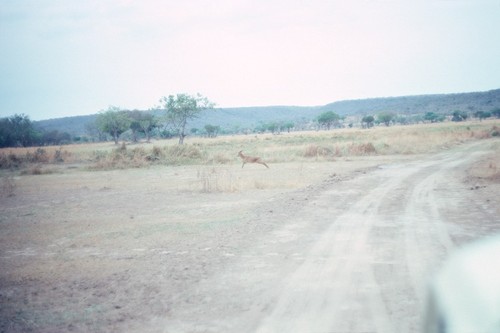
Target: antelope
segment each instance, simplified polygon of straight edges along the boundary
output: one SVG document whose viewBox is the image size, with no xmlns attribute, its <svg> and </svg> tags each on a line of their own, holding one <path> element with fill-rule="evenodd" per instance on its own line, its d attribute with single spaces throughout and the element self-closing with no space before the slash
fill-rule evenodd
<svg viewBox="0 0 500 333">
<path fill-rule="evenodd" d="M 243 161 L 242 168 L 243 168 L 246 163 L 256 163 L 264 165 L 267 168 L 269 168 L 267 164 L 259 157 L 257 157 L 247 156 L 243 155 L 242 151 L 239 151 L 238 156 L 241 157 L 242 161 Z"/>
</svg>

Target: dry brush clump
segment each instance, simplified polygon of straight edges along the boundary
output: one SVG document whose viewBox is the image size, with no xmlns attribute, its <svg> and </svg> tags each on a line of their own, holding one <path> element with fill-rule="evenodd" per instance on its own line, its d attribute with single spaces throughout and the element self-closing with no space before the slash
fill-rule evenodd
<svg viewBox="0 0 500 333">
<path fill-rule="evenodd" d="M 362 155 L 360 156 L 367 155 L 373 155 L 377 154 L 377 151 L 374 145 L 370 142 L 366 143 L 359 143 L 361 144 L 356 143 L 352 143 L 352 144 L 348 146 L 348 151 L 349 155 Z"/>
<path fill-rule="evenodd" d="M 110 152 L 106 151 L 94 151 L 94 162 L 90 169 L 97 170 L 120 169 L 145 167 L 148 163 L 147 158 L 147 154 L 144 148 L 138 147 L 131 149 L 127 149 L 126 144 L 124 143 Z"/>
<path fill-rule="evenodd" d="M 235 182 L 235 178 L 230 170 L 226 169 L 212 167 L 210 168 L 203 168 L 197 170 L 197 178 L 198 182 L 201 186 L 200 190 L 205 193 L 222 192 L 233 192 L 237 191 L 237 187 Z"/>
<path fill-rule="evenodd" d="M 40 168 L 41 164 L 63 163 L 73 154 L 61 148 L 57 149 L 49 149 L 39 147 L 32 149 L 23 148 L 19 149 L 12 149 L 7 152 L 0 152 L 0 169 L 11 169 L 32 168 L 34 164 Z"/>
<path fill-rule="evenodd" d="M 303 155 L 304 157 L 313 158 L 323 157 L 332 155 L 332 150 L 328 148 L 314 144 L 309 144 L 305 149 Z"/>
<path fill-rule="evenodd" d="M 4 152 L 0 153 L 0 168 L 5 169 L 12 169 L 19 168 L 23 163 L 23 158 L 11 152 L 7 153 Z"/>
<path fill-rule="evenodd" d="M 345 143 L 334 144 L 331 148 L 312 144 L 307 146 L 303 152 L 302 156 L 308 158 L 317 158 L 321 157 L 326 159 L 330 158 L 346 156 L 356 156 L 373 155 L 377 154 L 377 150 L 374 145 L 370 142 L 366 143 L 354 143 L 343 142 Z"/>
<path fill-rule="evenodd" d="M 177 165 L 192 164 L 200 163 L 202 157 L 202 153 L 197 147 L 184 145 L 172 146 L 165 146 L 163 147 L 153 146 L 150 151 L 143 147 L 137 147 L 130 149 L 124 143 L 117 148 L 110 151 L 95 151 L 92 158 L 93 163 L 89 168 L 95 170 L 121 169 L 146 167 L 155 164 Z"/>
<path fill-rule="evenodd" d="M 495 125 L 495 126 L 492 127 L 489 132 L 490 137 L 500 137 L 500 127 L 499 127 Z"/>
</svg>

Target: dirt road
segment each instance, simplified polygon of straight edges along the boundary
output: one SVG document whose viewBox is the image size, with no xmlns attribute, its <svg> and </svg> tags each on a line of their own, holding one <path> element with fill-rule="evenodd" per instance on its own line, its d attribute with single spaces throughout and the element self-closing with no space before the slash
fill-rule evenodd
<svg viewBox="0 0 500 333">
<path fill-rule="evenodd" d="M 257 241 L 224 271 L 199 286 L 198 293 L 209 295 L 214 302 L 208 308 L 195 310 L 189 308 L 182 322 L 166 322 L 166 332 L 187 331 L 290 332 L 419 332 L 425 303 L 425 289 L 428 279 L 455 246 L 495 231 L 500 231 L 499 211 L 493 187 L 489 193 L 478 193 L 476 184 L 470 187 L 463 183 L 465 169 L 488 153 L 476 144 L 408 163 L 386 165 L 351 179 L 333 179 L 267 207 L 267 212 L 257 216 L 255 223 L 274 221 L 282 224 L 263 239 Z M 220 297 L 225 300 L 222 304 L 217 301 Z"/>
<path fill-rule="evenodd" d="M 296 190 L 264 190 L 201 194 L 176 188 L 165 180 L 185 177 L 180 169 L 159 172 L 155 169 L 54 175 L 17 179 L 16 197 L 2 199 L 0 225 L 0 332 L 34 331 L 41 332 L 330 332 L 420 332 L 427 280 L 454 248 L 475 239 L 500 231 L 499 183 L 472 178 L 469 171 L 479 161 L 486 162 L 493 157 L 498 164 L 498 141 L 488 140 L 460 146 L 434 155 L 357 165 L 349 172 L 339 172 L 339 161 L 321 182 Z M 274 165 L 268 170 L 236 167 L 237 172 L 245 172 L 244 177 L 267 172 L 268 177 L 277 177 L 285 166 Z"/>
</svg>

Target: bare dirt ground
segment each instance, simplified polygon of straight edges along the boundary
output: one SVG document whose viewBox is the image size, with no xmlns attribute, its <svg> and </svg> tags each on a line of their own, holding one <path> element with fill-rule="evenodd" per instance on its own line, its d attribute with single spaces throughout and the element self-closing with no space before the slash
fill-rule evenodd
<svg viewBox="0 0 500 333">
<path fill-rule="evenodd" d="M 199 167 L 155 167 L 144 169 L 91 172 L 73 168 L 57 174 L 15 177 L 13 196 L 0 196 L 0 332 L 390 332 L 420 332 L 426 283 L 450 252 L 468 242 L 500 231 L 500 182 L 496 168 L 500 167 L 500 141 L 491 139 L 463 145 L 433 155 L 411 156 L 380 156 L 343 159 L 333 162 L 275 164 L 268 170 L 259 165 Z"/>
</svg>

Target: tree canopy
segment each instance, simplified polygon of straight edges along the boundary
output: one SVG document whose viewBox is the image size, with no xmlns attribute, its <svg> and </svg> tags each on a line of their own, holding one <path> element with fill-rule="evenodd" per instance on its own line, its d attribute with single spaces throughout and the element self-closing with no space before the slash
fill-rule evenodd
<svg viewBox="0 0 500 333">
<path fill-rule="evenodd" d="M 496 118 L 500 118 L 500 108 L 495 108 L 497 109 L 493 109 L 491 112 L 491 114 L 495 116 Z"/>
<path fill-rule="evenodd" d="M 468 117 L 467 113 L 463 111 L 461 111 L 457 110 L 453 112 L 452 117 L 452 121 L 458 122 L 463 121 L 465 121 Z"/>
<path fill-rule="evenodd" d="M 183 144 L 186 133 L 186 126 L 189 120 L 196 118 L 204 111 L 213 108 L 215 104 L 210 101 L 205 97 L 199 94 L 194 96 L 186 94 L 177 94 L 176 96 L 172 95 L 160 98 L 160 102 L 166 111 L 166 119 L 173 127 L 179 137 L 179 144 Z"/>
<path fill-rule="evenodd" d="M 207 135 L 207 137 L 212 138 L 218 137 L 217 136 L 221 129 L 220 126 L 217 126 L 208 124 L 204 126 L 205 131 Z"/>
<path fill-rule="evenodd" d="M 340 116 L 334 112 L 332 111 L 328 111 L 324 112 L 318 116 L 317 120 L 320 125 L 325 127 L 329 130 L 332 126 L 340 120 Z"/>
<path fill-rule="evenodd" d="M 157 118 L 150 112 L 153 110 L 146 111 L 142 111 L 135 110 L 127 112 L 130 119 L 130 129 L 132 132 L 132 138 L 134 142 L 137 142 L 137 132 L 143 133 L 146 137 L 147 142 L 150 142 L 151 136 L 151 131 L 159 126 L 159 122 Z"/>
<path fill-rule="evenodd" d="M 477 111 L 475 114 L 475 116 L 481 120 L 491 117 L 491 112 L 485 111 Z"/>
<path fill-rule="evenodd" d="M 41 134 L 35 129 L 33 124 L 27 115 L 21 114 L 15 114 L 15 115 L 5 118 L 0 119 L 0 147 L 11 147 L 20 146 L 25 147 L 33 145 L 39 142 L 41 138 Z"/>
<path fill-rule="evenodd" d="M 373 127 L 373 122 L 374 124 L 375 118 L 371 115 L 367 115 L 362 118 L 362 122 L 364 125 L 364 127 L 369 128 Z"/>
<path fill-rule="evenodd" d="M 96 120 L 97 126 L 104 132 L 108 133 L 113 137 L 115 144 L 118 144 L 118 139 L 121 134 L 129 129 L 131 122 L 130 118 L 126 111 L 124 111 L 119 108 L 115 106 L 110 106 L 107 111 L 102 111 L 98 116 Z"/>
<path fill-rule="evenodd" d="M 393 120 L 394 116 L 394 114 L 390 112 L 383 112 L 377 115 L 377 117 L 378 121 L 385 124 L 387 126 L 389 126 L 391 121 Z"/>
</svg>

